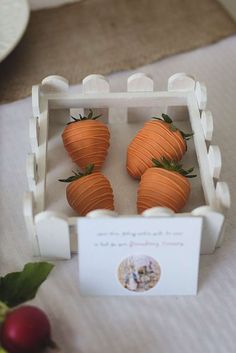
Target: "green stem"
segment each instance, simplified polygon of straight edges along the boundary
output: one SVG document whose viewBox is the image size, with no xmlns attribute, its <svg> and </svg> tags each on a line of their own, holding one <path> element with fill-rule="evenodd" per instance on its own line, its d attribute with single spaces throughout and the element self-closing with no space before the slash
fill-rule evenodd
<svg viewBox="0 0 236 353">
<path fill-rule="evenodd" d="M 88 164 L 85 168 L 85 169 L 84 173 L 72 171 L 74 175 L 69 177 L 70 178 L 64 179 L 59 179 L 57 180 L 61 182 L 65 182 L 69 183 L 76 180 L 80 179 L 81 177 L 86 176 L 92 173 L 94 168 L 94 164 Z"/>
<path fill-rule="evenodd" d="M 82 116 L 80 113 L 79 116 L 80 117 L 76 118 L 72 116 L 70 117 L 74 120 L 66 124 L 69 125 L 76 122 L 84 120 L 95 120 L 101 117 L 103 115 L 100 115 L 94 116 L 94 114 L 92 110 L 93 109 L 89 109 L 89 114 L 86 116 Z"/>
<path fill-rule="evenodd" d="M 184 140 L 187 141 L 195 134 L 193 133 L 186 133 L 179 129 L 174 125 L 173 121 L 168 115 L 163 113 L 161 118 L 159 117 L 152 117 L 152 119 L 154 119 L 166 122 L 166 123 L 170 124 L 170 129 L 175 132 L 175 131 L 179 131 L 181 134 Z"/>
<path fill-rule="evenodd" d="M 170 160 L 164 157 L 163 157 L 158 160 L 159 159 L 152 159 L 153 165 L 153 167 L 165 169 L 171 171 L 176 172 L 182 175 L 187 178 L 192 178 L 198 176 L 196 175 L 190 175 L 190 174 L 194 169 L 193 167 L 187 170 L 183 169 L 181 164 L 173 160 Z"/>
<path fill-rule="evenodd" d="M 5 320 L 6 314 L 7 314 L 9 310 L 8 306 L 4 303 L 0 301 L 0 324 Z"/>
</svg>

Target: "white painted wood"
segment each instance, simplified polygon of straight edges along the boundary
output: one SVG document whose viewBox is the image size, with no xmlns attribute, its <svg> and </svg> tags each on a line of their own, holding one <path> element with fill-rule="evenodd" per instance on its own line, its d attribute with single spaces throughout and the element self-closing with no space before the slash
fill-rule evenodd
<svg viewBox="0 0 236 353">
<path fill-rule="evenodd" d="M 65 216 L 58 213 L 54 212 L 45 211 L 40 213 L 35 216 L 35 224 L 38 241 L 40 252 L 41 257 L 53 258 L 68 259 L 71 257 L 70 246 L 70 238 L 68 220 Z"/>
<path fill-rule="evenodd" d="M 136 73 L 128 77 L 127 84 L 127 91 L 132 92 L 148 92 L 149 90 L 151 93 L 154 89 L 154 84 L 153 80 L 149 76 L 144 73 Z"/>
<path fill-rule="evenodd" d="M 195 87 L 195 78 L 191 75 L 189 75 L 185 73 L 177 73 L 168 78 L 168 91 L 187 91 L 185 92 L 193 91 Z M 166 109 L 162 111 L 164 112 L 170 116 L 174 121 L 180 121 L 187 120 L 189 119 L 188 110 L 186 104 L 182 105 L 184 106 L 171 106 L 166 107 L 164 108 Z"/>
<path fill-rule="evenodd" d="M 35 188 L 35 201 L 36 213 L 44 211 L 45 207 L 46 180 L 47 170 L 46 164 L 47 156 L 47 152 L 48 130 L 48 101 L 42 96 L 40 100 L 40 103 L 42 111 L 39 116 L 39 128 L 40 132 L 39 137 L 39 144 L 38 148 L 36 152 L 37 170 L 38 180 L 37 184 Z"/>
<path fill-rule="evenodd" d="M 213 178 L 217 178 L 218 179 L 220 175 L 222 165 L 222 161 L 220 149 L 218 146 L 214 145 L 210 145 L 209 147 L 208 154 L 208 159 L 210 167 L 211 174 Z"/>
<path fill-rule="evenodd" d="M 184 92 L 180 92 L 154 91 L 156 92 L 121 92 L 99 93 L 92 95 L 86 95 L 82 93 L 74 94 L 66 93 L 48 94 L 47 97 L 51 109 L 57 109 L 84 108 L 98 108 L 111 107 L 116 108 L 127 107 L 151 107 L 149 106 L 158 107 L 162 107 L 166 105 L 171 106 L 182 106 L 186 104 L 188 95 Z"/>
<path fill-rule="evenodd" d="M 68 80 L 61 76 L 57 75 L 51 75 L 46 77 L 42 80 L 41 87 L 41 92 L 45 93 L 60 92 L 65 92 L 68 90 L 69 86 Z"/>
<path fill-rule="evenodd" d="M 203 216 L 203 227 L 202 231 L 201 250 L 201 254 L 212 254 L 216 248 L 217 242 L 220 236 L 222 229 L 224 221 L 224 216 L 220 213 L 215 211 L 215 210 L 208 206 L 204 206 L 196 208 L 192 211 L 192 215 L 199 216 Z"/>
<path fill-rule="evenodd" d="M 194 76 L 184 73 L 177 73 L 169 77 L 168 82 L 168 91 L 193 91 L 195 88 L 195 80 Z"/>
<path fill-rule="evenodd" d="M 216 185 L 216 192 L 218 203 L 219 208 L 220 206 L 221 211 L 225 213 L 230 207 L 231 203 L 231 200 L 229 188 L 227 183 L 226 182 L 218 181 Z"/>
<path fill-rule="evenodd" d="M 38 149 L 39 143 L 39 132 L 38 117 L 31 117 L 29 121 L 29 129 L 30 141 L 32 152 L 36 153 Z"/>
<path fill-rule="evenodd" d="M 103 209 L 95 209 L 97 210 L 90 211 L 86 216 L 86 217 L 91 218 L 97 218 L 116 217 L 118 216 L 117 212 L 111 210 Z"/>
<path fill-rule="evenodd" d="M 61 76 L 55 75 L 51 75 L 46 77 L 42 80 L 41 84 L 32 86 L 32 102 L 33 116 L 35 117 L 39 117 L 41 112 L 43 112 L 44 108 L 44 104 L 43 106 L 41 106 L 42 100 L 42 95 L 50 94 L 51 93 L 55 94 L 56 93 L 64 93 L 68 91 L 69 85 L 68 80 Z"/>
<path fill-rule="evenodd" d="M 204 134 L 206 141 L 210 141 L 212 140 L 213 130 L 213 117 L 211 111 L 207 110 L 203 110 L 201 114 L 201 120 L 202 126 L 204 133 Z"/>
<path fill-rule="evenodd" d="M 148 217 L 166 217 L 176 216 L 174 217 L 183 216 L 188 216 L 192 214 L 187 213 L 175 214 L 171 209 L 164 207 L 154 207 L 144 211 L 141 216 Z M 70 229 L 70 235 L 71 253 L 75 253 L 79 252 L 78 242 L 77 227 L 77 222 L 79 218 L 77 217 L 72 217 L 67 221 L 69 221 Z M 102 218 L 117 217 L 119 216 L 116 211 L 104 210 L 96 210 L 89 212 L 86 216 L 86 217 L 91 218 Z M 138 214 L 137 217 L 141 217 Z"/>
<path fill-rule="evenodd" d="M 82 82 L 83 86 L 83 92 L 88 94 L 89 93 L 95 93 L 95 94 L 99 92 L 109 92 L 110 90 L 109 82 L 108 81 L 104 76 L 96 74 L 92 74 L 85 77 Z"/>
<path fill-rule="evenodd" d="M 51 75 L 43 79 L 41 84 L 37 86 L 33 86 L 32 91 L 32 101 L 34 113 L 34 117 L 38 116 L 37 122 L 32 120 L 32 127 L 30 127 L 30 131 L 33 148 L 33 152 L 35 152 L 38 170 L 38 182 L 35 188 L 35 203 L 36 213 L 44 211 L 45 205 L 46 177 L 46 162 L 47 152 L 48 130 L 48 102 L 47 95 L 51 93 L 52 94 L 61 93 L 65 94 L 68 89 L 68 81 L 64 78 L 60 76 L 55 75 Z"/>
<path fill-rule="evenodd" d="M 40 114 L 40 87 L 39 85 L 35 85 L 33 86 L 32 87 L 32 109 L 33 115 L 34 117 L 38 117 Z"/>
<path fill-rule="evenodd" d="M 100 93 L 108 93 L 110 90 L 110 86 L 108 81 L 105 77 L 101 75 L 94 74 L 88 76 L 84 78 L 82 82 L 83 92 L 85 94 L 92 94 L 92 95 Z M 107 123 L 108 121 L 108 116 L 109 110 L 106 108 L 99 109 L 95 107 L 94 107 L 93 111 L 95 115 L 100 115 L 101 113 L 102 117 L 99 119 Z M 88 109 L 84 109 L 84 113 L 86 116 L 89 112 Z"/>
<path fill-rule="evenodd" d="M 204 110 L 206 108 L 207 100 L 207 90 L 205 84 L 201 82 L 196 82 L 195 92 L 198 104 L 198 106 L 200 110 Z"/>
<path fill-rule="evenodd" d="M 199 108 L 194 93 L 188 95 L 188 104 L 189 116 L 192 128 L 192 130 L 194 133 L 193 137 L 194 141 L 197 158 L 199 166 L 201 181 L 206 202 L 206 205 L 210 206 L 214 209 L 217 209 L 217 204 L 215 188 L 213 179 L 211 173 L 210 166 L 207 153 L 207 149 L 205 141 L 205 138 L 201 124 Z"/>
<path fill-rule="evenodd" d="M 39 98 L 40 112 L 38 121 L 40 133 L 39 138 L 39 147 L 36 154 L 36 158 L 38 167 L 38 182 L 35 191 L 36 207 L 37 213 L 44 211 L 45 207 L 46 180 L 47 170 L 47 153 L 48 133 L 49 115 L 49 111 L 47 95 L 52 94 L 60 93 L 64 94 L 68 91 L 69 85 L 68 80 L 61 76 L 55 75 L 51 75 L 44 78 L 40 86 L 39 94 Z M 69 110 L 67 108 L 68 115 L 69 119 Z"/>
<path fill-rule="evenodd" d="M 167 216 L 173 216 L 175 215 L 174 211 L 166 207 L 153 207 L 146 210 L 142 213 L 142 216 L 147 217 L 155 217 L 162 216 L 160 217 Z"/>
<path fill-rule="evenodd" d="M 72 217 L 69 219 L 70 231 L 70 248 L 72 253 L 76 253 L 79 252 L 78 242 L 78 238 L 79 236 L 77 233 L 77 222 L 79 218 L 80 217 Z M 99 209 L 89 212 L 86 216 L 86 217 L 91 218 L 103 218 L 116 217 L 118 216 L 117 212 L 109 210 L 103 209 Z"/>
<path fill-rule="evenodd" d="M 154 83 L 152 79 L 144 73 L 136 73 L 128 77 L 127 84 L 127 91 L 130 92 L 153 92 L 154 88 Z M 130 123 L 132 122 L 145 121 L 153 116 L 157 116 L 159 112 L 158 113 L 156 106 L 155 108 L 151 107 L 150 108 L 144 107 L 135 108 L 137 107 L 132 107 L 127 109 L 128 121 Z"/>
<path fill-rule="evenodd" d="M 26 226 L 30 244 L 31 244 L 33 253 L 34 256 L 38 256 L 40 255 L 36 232 L 34 221 L 34 199 L 33 192 L 29 191 L 28 191 L 24 193 L 23 204 L 23 212 Z"/>
<path fill-rule="evenodd" d="M 26 172 L 28 181 L 29 189 L 29 190 L 34 192 L 38 177 L 37 176 L 37 169 L 36 158 L 34 153 L 29 153 L 27 157 L 26 164 Z"/>
</svg>

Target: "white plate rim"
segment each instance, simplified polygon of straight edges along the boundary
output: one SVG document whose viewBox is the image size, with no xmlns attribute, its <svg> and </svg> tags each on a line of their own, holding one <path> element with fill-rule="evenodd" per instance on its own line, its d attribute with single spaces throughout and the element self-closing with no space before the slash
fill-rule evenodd
<svg viewBox="0 0 236 353">
<path fill-rule="evenodd" d="M 25 7 L 27 12 L 24 24 L 23 23 L 20 29 L 15 38 L 15 40 L 10 43 L 10 44 L 2 54 L 0 52 L 0 62 L 2 62 L 12 51 L 17 45 L 20 41 L 23 35 L 24 34 L 28 24 L 30 16 L 30 8 L 29 4 L 27 0 L 21 0 Z"/>
</svg>

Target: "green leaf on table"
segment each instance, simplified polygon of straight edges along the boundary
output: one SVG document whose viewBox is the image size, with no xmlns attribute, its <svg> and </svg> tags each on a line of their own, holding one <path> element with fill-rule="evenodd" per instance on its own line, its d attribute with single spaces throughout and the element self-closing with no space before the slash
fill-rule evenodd
<svg viewBox="0 0 236 353">
<path fill-rule="evenodd" d="M 21 272 L 14 272 L 10 273 L 3 277 L 0 277 L 0 300 L 10 307 L 13 307 L 23 303 L 34 298 L 40 285 L 44 282 L 54 266 L 53 264 L 46 262 L 38 262 L 34 263 L 30 263 L 26 264 Z"/>
<path fill-rule="evenodd" d="M 6 350 L 1 347 L 0 348 L 0 353 L 8 353 Z"/>
</svg>

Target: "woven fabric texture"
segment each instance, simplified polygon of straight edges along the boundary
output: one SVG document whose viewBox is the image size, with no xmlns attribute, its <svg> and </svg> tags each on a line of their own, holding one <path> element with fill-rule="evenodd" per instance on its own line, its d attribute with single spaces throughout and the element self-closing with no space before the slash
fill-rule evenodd
<svg viewBox="0 0 236 353">
<path fill-rule="evenodd" d="M 31 86 L 41 81 L 43 77 L 53 74 L 58 74 L 64 76 L 73 84 L 80 82 L 87 74 L 95 73 L 107 74 L 116 71 L 131 69 L 147 64 L 170 55 L 206 45 L 236 32 L 236 24 L 216 0 L 93 0 L 85 0 L 80 2 L 56 8 L 32 12 L 30 22 L 23 39 L 11 55 L 0 64 L 0 102 L 8 102 L 22 98 L 30 94 Z"/>
</svg>

